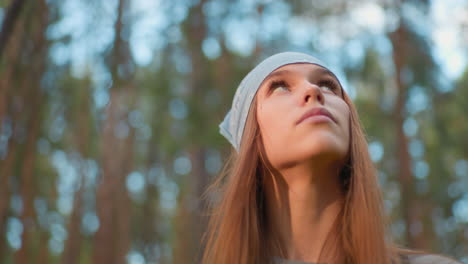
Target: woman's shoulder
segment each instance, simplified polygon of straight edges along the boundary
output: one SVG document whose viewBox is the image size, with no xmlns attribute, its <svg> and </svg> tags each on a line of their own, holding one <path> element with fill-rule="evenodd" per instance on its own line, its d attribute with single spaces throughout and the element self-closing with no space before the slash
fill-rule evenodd
<svg viewBox="0 0 468 264">
<path fill-rule="evenodd" d="M 462 264 L 464 263 L 460 262 L 453 258 L 446 256 L 438 254 L 409 254 L 408 256 L 407 254 L 408 262 L 410 264 Z"/>
</svg>

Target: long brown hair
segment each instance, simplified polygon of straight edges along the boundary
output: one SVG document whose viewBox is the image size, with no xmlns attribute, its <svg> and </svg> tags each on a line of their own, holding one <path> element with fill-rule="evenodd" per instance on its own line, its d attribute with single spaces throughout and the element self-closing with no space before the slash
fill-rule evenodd
<svg viewBox="0 0 468 264">
<path fill-rule="evenodd" d="M 250 108 L 239 152 L 233 151 L 221 174 L 207 190 L 207 194 L 211 199 L 212 203 L 208 228 L 204 238 L 206 245 L 202 260 L 202 264 L 256 264 L 271 263 L 274 255 L 278 256 L 278 249 L 269 238 L 272 231 L 269 227 L 265 211 L 264 172 L 267 165 L 262 158 L 263 147 L 256 115 L 256 109 L 257 101 L 255 97 Z M 394 264 L 401 263 L 400 256 L 403 252 L 408 253 L 416 253 L 396 246 L 388 232 L 388 221 L 384 214 L 382 199 L 375 168 L 369 155 L 367 142 L 355 107 L 348 95 L 343 92 L 343 100 L 348 104 L 350 111 L 350 147 L 347 161 L 340 172 L 340 180 L 345 191 L 345 201 L 341 212 L 334 225 L 340 240 L 325 244 L 324 250 L 339 250 L 345 263 L 354 264 Z"/>
</svg>

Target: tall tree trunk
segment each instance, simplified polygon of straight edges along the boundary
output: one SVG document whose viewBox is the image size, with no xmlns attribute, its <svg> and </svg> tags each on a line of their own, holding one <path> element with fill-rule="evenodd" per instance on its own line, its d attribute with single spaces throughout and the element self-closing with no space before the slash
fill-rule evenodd
<svg viewBox="0 0 468 264">
<path fill-rule="evenodd" d="M 114 203 L 117 205 L 115 215 L 116 213 L 116 232 L 114 232 L 114 239 L 117 241 L 116 246 L 117 259 L 116 264 L 122 264 L 126 263 L 126 256 L 130 247 L 131 233 L 131 201 L 127 191 L 126 182 L 127 177 L 132 170 L 134 165 L 134 148 L 135 130 L 132 126 L 128 126 L 129 128 L 128 134 L 125 139 L 121 140 L 119 154 L 117 157 L 119 161 L 120 167 L 119 171 L 117 175 L 118 179 L 117 191 L 114 195 Z M 132 80 L 125 80 L 123 86 L 119 91 L 123 104 L 128 108 L 120 112 L 121 120 L 127 122 L 127 119 L 130 109 L 134 109 L 136 94 L 135 86 L 132 82 Z M 129 57 L 129 50 L 127 50 L 121 55 L 126 61 Z"/>
<path fill-rule="evenodd" d="M 205 106 L 203 103 L 208 90 L 206 88 L 211 82 L 210 76 L 207 71 L 208 67 L 208 63 L 202 52 L 202 44 L 207 34 L 207 27 L 203 10 L 206 0 L 202 0 L 191 9 L 187 20 L 184 25 L 188 43 L 187 47 L 191 62 L 191 72 L 189 81 L 190 91 L 188 99 L 191 114 L 188 121 L 191 140 L 191 145 L 187 147 L 192 166 L 192 170 L 188 179 L 187 189 L 179 198 L 177 222 L 177 240 L 174 252 L 174 263 L 198 263 L 201 257 L 201 253 L 204 248 L 202 241 L 202 234 L 206 229 L 207 221 L 205 209 L 207 208 L 205 201 L 201 199 L 202 194 L 207 186 L 209 180 L 208 175 L 205 169 L 205 151 L 202 140 L 196 132 L 201 127 L 205 127 L 207 121 L 203 113 Z"/>
<path fill-rule="evenodd" d="M 3 123 L 7 114 L 11 99 L 10 90 L 12 83 L 14 75 L 18 69 L 20 54 L 23 51 L 25 34 L 24 33 L 24 28 L 25 22 L 29 22 L 30 18 L 26 21 L 26 17 L 25 19 L 20 19 L 17 23 L 18 25 L 12 34 L 11 38 L 12 38 L 11 44 L 6 46 L 6 54 L 3 58 L 3 61 L 0 57 L 0 62 L 4 61 L 5 64 L 10 66 L 5 67 L 4 71 L 0 73 L 0 129 L 3 129 Z"/>
<path fill-rule="evenodd" d="M 12 104 L 13 93 L 9 88 L 14 85 L 18 86 L 19 88 L 14 95 L 18 98 L 23 98 L 26 94 L 26 87 L 29 86 L 29 81 L 27 78 L 19 79 L 17 83 L 13 83 L 13 78 L 14 74 L 19 74 L 20 68 L 22 67 L 19 61 L 20 53 L 23 49 L 24 45 L 24 24 L 31 22 L 21 19 L 18 23 L 20 24 L 12 35 L 13 42 L 7 48 L 8 56 L 5 55 L 6 63 L 13 66 L 7 68 L 1 73 L 0 82 L 0 130 L 9 128 L 3 126 L 8 122 L 11 130 L 11 135 L 7 142 L 6 155 L 4 160 L 0 160 L 0 233 L 6 233 L 6 221 L 8 214 L 11 193 L 10 186 L 11 178 L 13 174 L 18 153 L 21 146 L 18 141 L 15 135 L 19 128 L 19 121 L 23 114 L 20 104 Z M 5 249 L 5 237 L 0 240 L 0 255 L 4 255 Z"/>
<path fill-rule="evenodd" d="M 21 12 L 22 8 L 27 0 L 12 0 L 11 4 L 7 10 L 5 17 L 2 23 L 2 27 L 0 33 L 0 59 L 2 56 L 2 54 L 5 47 L 11 34 L 14 30 L 15 23 L 17 19 Z"/>
<path fill-rule="evenodd" d="M 115 229 L 114 217 L 115 205 L 113 199 L 113 190 L 115 190 L 117 186 L 115 180 L 118 164 L 113 156 L 115 152 L 116 140 L 113 133 L 118 121 L 115 115 L 116 110 L 115 109 L 118 105 L 117 97 L 114 90 L 111 90 L 110 101 L 106 111 L 106 119 L 103 127 L 101 140 L 102 158 L 101 156 L 102 172 L 98 187 L 96 196 L 97 212 L 100 224 L 95 236 L 94 247 L 94 264 L 105 263 L 116 263 L 114 250 L 116 241 L 112 240 Z"/>
<path fill-rule="evenodd" d="M 111 94 L 111 100 L 107 111 L 107 117 L 102 136 L 102 163 L 103 165 L 102 178 L 99 184 L 97 196 L 98 212 L 100 222 L 100 226 L 95 238 L 94 255 L 94 263 L 124 263 L 126 254 L 130 244 L 130 209 L 131 205 L 126 189 L 125 180 L 133 165 L 133 142 L 134 134 L 133 129 L 130 129 L 126 140 L 121 140 L 115 137 L 116 124 L 127 116 L 128 112 L 123 112 L 118 108 L 123 105 L 129 104 L 127 100 L 130 98 L 126 90 L 122 89 L 112 89 Z"/>
<path fill-rule="evenodd" d="M 89 120 L 91 115 L 90 108 L 91 107 L 89 94 L 90 94 L 89 84 L 81 90 L 85 90 L 79 94 L 77 99 L 80 107 L 76 107 L 72 110 L 76 120 L 77 126 L 74 130 L 74 144 L 81 155 L 79 174 L 80 181 L 81 183 L 79 189 L 75 192 L 72 212 L 69 220 L 68 231 L 68 235 L 64 250 L 62 257 L 62 263 L 67 264 L 78 264 L 80 260 L 80 255 L 82 238 L 80 231 L 80 227 L 83 205 L 83 197 L 85 181 L 84 164 L 85 159 L 88 155 L 89 150 L 90 134 Z"/>
<path fill-rule="evenodd" d="M 153 182 L 148 181 L 145 185 L 145 199 L 142 206 L 140 214 L 135 220 L 139 221 L 132 224 L 137 227 L 136 236 L 141 239 L 141 246 L 152 246 L 161 244 L 162 239 L 157 227 L 162 225 L 164 220 L 162 218 L 159 213 L 160 208 L 159 203 L 159 191 Z M 159 149 L 155 146 L 159 146 L 159 137 L 153 135 L 147 145 L 147 151 L 145 163 L 145 167 L 149 170 L 154 166 L 161 163 L 160 158 L 158 155 Z M 150 263 L 166 263 L 164 259 L 162 259 L 162 254 L 156 255 L 154 250 L 145 250 L 141 247 L 140 247 L 146 261 Z M 152 131 L 157 131 L 161 129 L 155 121 L 152 127 Z M 156 176 L 160 178 L 160 175 Z"/>
<path fill-rule="evenodd" d="M 31 102 L 27 103 L 31 108 L 29 119 L 28 134 L 24 152 L 22 156 L 23 160 L 21 166 L 21 171 L 20 175 L 21 179 L 20 188 L 20 192 L 23 203 L 22 213 L 20 218 L 23 225 L 23 231 L 21 236 L 22 246 L 15 254 L 15 259 L 17 264 L 28 263 L 32 263 L 30 247 L 31 239 L 31 235 L 36 231 L 35 216 L 33 204 L 35 190 L 34 185 L 34 175 L 36 152 L 36 143 L 38 138 L 41 121 L 41 104 L 42 96 L 39 87 L 34 87 Z"/>
<path fill-rule="evenodd" d="M 119 0 L 117 10 L 117 19 L 115 25 L 115 37 L 113 45 L 111 72 L 112 77 L 114 80 L 114 86 L 110 90 L 110 100 L 106 110 L 106 118 L 103 123 L 101 142 L 101 156 L 102 172 L 96 196 L 97 212 L 100 223 L 99 228 L 95 235 L 93 260 L 95 264 L 106 263 L 116 263 L 115 241 L 112 236 L 116 229 L 114 214 L 116 205 L 113 198 L 114 192 L 117 188 L 118 184 L 117 178 L 118 170 L 118 163 L 114 155 L 118 153 L 116 150 L 117 144 L 117 139 L 114 132 L 118 123 L 119 119 L 117 114 L 120 98 L 118 98 L 118 91 L 115 86 L 119 84 L 117 81 L 117 55 L 121 45 L 122 18 L 123 12 L 123 0 Z"/>
<path fill-rule="evenodd" d="M 73 208 L 68 225 L 68 234 L 64 250 L 62 257 L 62 264 L 78 264 L 80 260 L 81 237 L 80 232 L 80 227 L 82 212 L 83 203 L 82 199 L 83 193 L 83 181 L 82 179 L 81 184 L 74 196 Z M 83 173 L 80 174 L 81 179 L 84 177 Z"/>
<path fill-rule="evenodd" d="M 8 115 L 9 124 L 11 131 L 16 131 L 16 124 L 14 121 L 19 119 L 20 111 L 9 111 L 8 112 L 12 96 L 9 94 L 11 83 L 14 74 L 18 64 L 19 55 L 22 50 L 24 34 L 23 35 L 25 20 L 21 18 L 17 23 L 19 24 L 12 33 L 12 43 L 5 47 L 7 50 L 7 56 L 4 57 L 5 63 L 13 66 L 6 67 L 4 71 L 0 73 L 0 131 L 6 128 L 4 126 L 7 120 L 6 118 Z M 9 138 L 7 144 L 6 155 L 3 160 L 0 160 L 0 233 L 5 234 L 7 214 L 10 197 L 10 192 L 9 188 L 10 182 L 10 178 L 13 172 L 14 164 L 17 153 L 18 145 L 14 139 L 13 132 Z M 5 247 L 5 238 L 0 238 L 0 255 L 4 255 Z"/>
<path fill-rule="evenodd" d="M 128 2 L 124 0 L 118 0 L 117 19 L 115 25 L 115 38 L 110 60 L 111 61 L 110 70 L 115 84 L 110 90 L 110 102 L 106 109 L 106 119 L 103 126 L 101 150 L 102 176 L 97 193 L 97 208 L 100 221 L 100 226 L 95 236 L 94 257 L 94 263 L 124 263 L 130 243 L 130 209 L 131 205 L 126 188 L 126 178 L 133 165 L 133 150 L 134 130 L 128 124 L 128 114 L 134 103 L 135 95 L 132 72 L 118 73 L 118 67 L 133 63 L 128 45 L 124 40 L 123 35 L 124 26 L 122 20 Z M 117 137 L 118 124 L 124 124 L 129 128 L 125 140 Z"/>
<path fill-rule="evenodd" d="M 47 45 L 45 37 L 45 33 L 48 23 L 48 12 L 45 0 L 36 2 L 36 7 L 41 11 L 33 18 L 31 26 L 31 37 L 34 41 L 34 46 L 31 52 L 32 63 L 28 66 L 28 76 L 26 77 L 29 85 L 25 87 L 25 104 L 30 108 L 26 118 L 28 126 L 27 136 L 22 155 L 22 162 L 20 170 L 20 192 L 23 203 L 22 212 L 20 218 L 23 225 L 23 231 L 21 236 L 22 246 L 14 255 L 15 262 L 19 264 L 32 262 L 32 235 L 37 232 L 37 227 L 35 223 L 35 215 L 33 205 L 35 189 L 34 186 L 34 174 L 36 155 L 36 150 L 37 140 L 39 136 L 42 117 L 41 112 L 43 94 L 40 89 L 40 80 L 44 73 L 46 56 Z"/>
<path fill-rule="evenodd" d="M 122 143 L 122 148 L 120 161 L 121 167 L 118 188 L 119 192 L 115 196 L 115 202 L 118 206 L 116 211 L 117 216 L 116 220 L 118 221 L 115 239 L 117 240 L 117 247 L 118 259 L 117 264 L 126 264 L 126 256 L 130 247 L 131 229 L 130 231 L 131 223 L 131 201 L 126 188 L 126 180 L 127 176 L 132 170 L 134 163 L 134 146 L 135 130 L 133 127 L 129 127 L 130 130 L 128 135 Z M 124 90 L 127 104 L 133 110 L 135 96 L 134 91 L 135 86 L 131 85 Z M 126 112 L 124 116 L 128 116 L 128 112 Z"/>
<path fill-rule="evenodd" d="M 404 118 L 406 116 L 405 109 L 408 86 L 403 82 L 404 78 L 402 75 L 407 64 L 406 58 L 411 55 L 407 53 L 408 38 L 408 31 L 402 21 L 396 31 L 391 34 L 391 40 L 393 47 L 393 59 L 395 67 L 395 79 L 397 91 L 394 112 L 394 119 L 396 130 L 396 139 L 398 168 L 397 168 L 400 186 L 402 213 L 406 224 L 405 235 L 405 239 L 408 245 L 413 248 L 424 248 L 424 242 L 417 238 L 419 236 L 410 230 L 415 229 L 417 225 L 422 225 L 420 218 L 422 213 L 418 204 L 414 186 L 414 177 L 411 170 L 412 164 L 412 160 L 409 153 L 408 140 L 403 130 Z"/>
<path fill-rule="evenodd" d="M 45 231 L 41 231 L 39 237 L 38 255 L 37 259 L 35 263 L 40 264 L 47 264 L 51 263 L 49 259 L 50 258 L 48 244 L 49 235 L 48 232 Z"/>
<path fill-rule="evenodd" d="M 8 151 L 5 160 L 1 161 L 0 172 L 0 234 L 6 234 L 6 222 L 8 215 L 11 194 L 10 185 L 11 179 L 14 169 L 15 162 L 16 162 L 19 149 L 19 144 L 12 134 L 8 142 Z M 0 256 L 6 255 L 6 238 L 2 237 L 0 240 Z M 12 120 L 19 120 L 19 111 L 15 111 L 15 115 L 12 116 Z M 17 122 L 12 124 L 12 129 L 13 131 L 17 130 Z"/>
</svg>

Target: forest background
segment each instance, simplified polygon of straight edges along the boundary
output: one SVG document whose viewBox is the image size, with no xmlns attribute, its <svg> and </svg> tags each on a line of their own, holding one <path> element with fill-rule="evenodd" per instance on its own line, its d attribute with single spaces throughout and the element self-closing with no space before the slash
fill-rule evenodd
<svg viewBox="0 0 468 264">
<path fill-rule="evenodd" d="M 328 1 L 210 0 L 0 0 L 0 263 L 131 263 L 194 263 L 200 252 L 200 239 L 206 226 L 206 217 L 201 210 L 207 203 L 200 198 L 206 187 L 218 175 L 232 147 L 218 132 L 218 126 L 231 104 L 234 92 L 242 77 L 262 59 L 276 52 L 288 50 L 306 52 L 321 58 L 335 71 L 357 106 L 368 137 L 370 154 L 377 168 L 392 232 L 400 244 L 454 257 L 468 264 L 468 102 L 468 1 L 446 0 L 370 0 L 360 1 L 332 0 Z"/>
</svg>

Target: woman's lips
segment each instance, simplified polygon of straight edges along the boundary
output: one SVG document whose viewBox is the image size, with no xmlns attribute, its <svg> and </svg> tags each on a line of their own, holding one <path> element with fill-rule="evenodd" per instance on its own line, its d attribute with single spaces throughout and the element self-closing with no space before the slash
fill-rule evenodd
<svg viewBox="0 0 468 264">
<path fill-rule="evenodd" d="M 306 120 L 309 121 L 330 121 L 330 120 L 336 123 L 336 119 L 333 116 L 329 111 L 322 107 L 316 107 L 306 111 L 296 123 L 297 124 L 298 124 Z"/>
<path fill-rule="evenodd" d="M 301 123 L 308 122 L 328 122 L 333 121 L 332 119 L 327 116 L 323 115 L 313 115 L 315 116 L 310 116 L 303 120 Z"/>
</svg>

